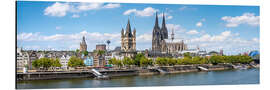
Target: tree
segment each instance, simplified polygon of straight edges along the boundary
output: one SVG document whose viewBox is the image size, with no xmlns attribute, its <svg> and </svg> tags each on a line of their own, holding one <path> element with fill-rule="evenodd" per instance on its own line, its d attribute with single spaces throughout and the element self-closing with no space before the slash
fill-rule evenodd
<svg viewBox="0 0 270 90">
<path fill-rule="evenodd" d="M 131 58 L 127 57 L 124 57 L 123 62 L 123 64 L 126 66 L 128 66 L 131 67 L 129 66 L 134 64 L 134 62 Z"/>
<path fill-rule="evenodd" d="M 62 65 L 61 66 L 60 61 L 57 57 L 54 61 L 53 59 L 53 65 L 52 63 L 53 68 L 57 67 L 61 67 Z"/>
<path fill-rule="evenodd" d="M 156 64 L 158 64 L 160 66 L 166 66 L 168 64 L 168 60 L 169 59 L 165 58 L 158 57 L 156 60 Z"/>
<path fill-rule="evenodd" d="M 100 55 L 106 54 L 105 53 L 105 51 L 103 50 L 99 50 L 96 52 Z"/>
<path fill-rule="evenodd" d="M 81 50 L 77 49 L 75 51 L 76 53 L 80 53 L 78 52 Z"/>
<path fill-rule="evenodd" d="M 192 58 L 189 52 L 185 53 L 184 52 L 184 57 L 188 58 Z"/>
<path fill-rule="evenodd" d="M 71 67 L 81 67 L 85 66 L 85 65 L 82 59 L 78 58 L 74 56 L 73 56 L 69 59 L 68 66 Z"/>
<path fill-rule="evenodd" d="M 36 60 L 32 62 L 32 66 L 37 69 L 39 69 L 41 67 L 39 58 L 38 60 Z"/>
<path fill-rule="evenodd" d="M 88 55 L 88 51 L 84 51 L 83 53 L 85 57 L 86 56 Z"/>
<path fill-rule="evenodd" d="M 141 53 L 140 53 L 136 55 L 134 61 L 134 65 L 139 66 L 140 66 L 140 61 L 143 57 L 144 58 L 146 57 Z"/>
<path fill-rule="evenodd" d="M 219 63 L 225 63 L 225 61 L 224 56 L 223 56 L 213 55 L 215 56 L 211 56 L 210 60 L 209 58 L 210 63 L 214 64 L 215 65 Z"/>
<path fill-rule="evenodd" d="M 173 66 L 177 64 L 177 60 L 172 58 L 168 58 L 168 61 L 167 62 L 169 66 Z"/>
</svg>

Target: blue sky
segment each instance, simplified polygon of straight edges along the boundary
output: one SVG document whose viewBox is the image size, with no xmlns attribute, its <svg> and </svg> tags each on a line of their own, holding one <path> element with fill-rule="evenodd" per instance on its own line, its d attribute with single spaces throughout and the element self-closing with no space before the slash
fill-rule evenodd
<svg viewBox="0 0 270 90">
<path fill-rule="evenodd" d="M 151 44 L 152 32 L 155 20 L 155 12 L 158 12 L 160 26 L 161 24 L 161 13 L 164 12 L 166 16 L 166 23 L 170 33 L 173 28 L 175 31 L 175 41 L 179 41 L 183 39 L 188 45 L 189 48 L 195 48 L 198 46 L 204 50 L 210 51 L 223 49 L 225 54 L 236 54 L 252 50 L 259 50 L 259 24 L 259 6 L 233 6 L 211 5 L 191 5 L 169 4 L 151 4 L 103 3 L 94 3 L 56 2 L 41 2 L 19 1 L 17 4 L 17 45 L 26 49 L 45 49 L 68 50 L 74 50 L 79 48 L 79 43 L 81 40 L 82 36 L 86 36 L 88 46 L 88 50 L 91 51 L 95 49 L 95 45 L 99 43 L 103 43 L 107 40 L 111 40 L 110 49 L 120 45 L 120 34 L 121 28 L 125 28 L 128 18 L 130 18 L 132 28 L 136 28 L 137 46 L 138 50 L 148 49 L 151 48 Z"/>
</svg>

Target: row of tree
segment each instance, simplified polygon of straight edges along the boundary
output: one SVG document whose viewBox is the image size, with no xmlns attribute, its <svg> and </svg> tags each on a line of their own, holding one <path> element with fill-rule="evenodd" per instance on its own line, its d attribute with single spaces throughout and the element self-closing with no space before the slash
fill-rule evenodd
<svg viewBox="0 0 270 90">
<path fill-rule="evenodd" d="M 152 59 L 150 59 L 146 58 L 143 54 L 137 54 L 135 58 L 133 59 L 126 57 L 125 56 L 123 60 L 119 60 L 115 58 L 113 58 L 109 60 L 109 64 L 111 64 L 115 65 L 119 67 L 125 66 L 126 67 L 135 66 L 142 67 L 146 67 L 150 65 L 151 66 L 154 64 Z"/>
<path fill-rule="evenodd" d="M 146 58 L 143 54 L 137 54 L 133 60 L 130 58 L 126 57 L 122 60 L 118 60 L 115 58 L 111 58 L 113 59 L 109 60 L 109 64 L 117 65 L 118 67 L 127 66 L 129 67 L 133 65 L 141 67 L 153 66 L 155 64 L 159 66 L 166 66 L 183 65 L 200 64 L 213 64 L 215 65 L 221 63 L 229 63 L 234 64 L 238 63 L 247 64 L 251 62 L 252 62 L 252 58 L 249 56 L 244 55 L 226 56 L 215 55 L 210 57 L 211 58 L 204 57 L 195 56 L 197 57 L 191 57 L 187 52 L 185 55 L 184 53 L 184 58 L 171 58 L 159 57 L 154 61 L 151 59 Z"/>
<path fill-rule="evenodd" d="M 58 58 L 57 59 L 45 58 L 41 58 L 32 62 L 32 66 L 36 68 L 37 69 L 45 69 L 46 70 L 50 68 L 55 69 L 57 67 L 61 67 L 62 65 L 61 66 L 60 62 Z"/>
<path fill-rule="evenodd" d="M 57 67 L 61 67 L 62 65 L 61 63 L 60 65 L 60 61 L 57 57 L 56 59 L 50 58 L 41 58 L 39 59 L 38 59 L 32 62 L 32 66 L 36 68 L 36 69 L 40 69 L 47 70 L 50 68 L 55 69 Z M 68 64 L 68 66 L 71 67 L 84 67 L 85 65 L 82 59 L 74 56 L 73 56 L 69 59 Z"/>
</svg>

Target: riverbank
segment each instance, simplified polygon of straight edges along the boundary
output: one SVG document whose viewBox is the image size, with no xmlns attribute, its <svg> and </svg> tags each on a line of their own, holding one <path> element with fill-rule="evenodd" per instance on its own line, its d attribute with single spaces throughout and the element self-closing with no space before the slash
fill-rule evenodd
<svg viewBox="0 0 270 90">
<path fill-rule="evenodd" d="M 235 69 L 233 65 L 227 64 L 220 64 L 216 65 L 206 64 L 200 64 L 198 65 L 184 65 L 168 66 L 164 66 L 152 68 L 142 69 L 136 69 L 118 70 L 99 70 L 99 72 L 110 77 L 130 76 L 135 75 L 145 75 L 164 74 L 177 73 L 194 72 L 205 71 L 197 67 L 202 67 L 206 69 L 209 71 L 224 70 Z M 17 76 L 17 81 L 32 80 L 41 80 L 56 79 L 75 78 L 94 78 L 95 76 L 92 71 L 88 70 L 86 71 L 82 71 L 56 72 L 41 72 L 17 73 L 16 78 Z M 251 68 L 253 67 L 250 65 L 245 65 L 246 67 Z"/>
</svg>

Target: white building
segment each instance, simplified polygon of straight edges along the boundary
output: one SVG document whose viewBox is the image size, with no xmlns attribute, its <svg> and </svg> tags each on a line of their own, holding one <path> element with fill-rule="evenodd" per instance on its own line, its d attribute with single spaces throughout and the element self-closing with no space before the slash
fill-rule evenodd
<svg viewBox="0 0 270 90">
<path fill-rule="evenodd" d="M 28 62 L 28 54 L 24 52 L 22 52 L 22 48 L 17 48 L 17 65 L 16 65 L 18 70 L 22 70 L 23 68 L 27 66 Z"/>
<path fill-rule="evenodd" d="M 67 70 L 68 68 L 68 62 L 70 58 L 70 56 L 68 55 L 62 55 L 61 59 L 60 57 L 60 62 L 62 66 L 60 67 L 63 69 Z"/>
</svg>

